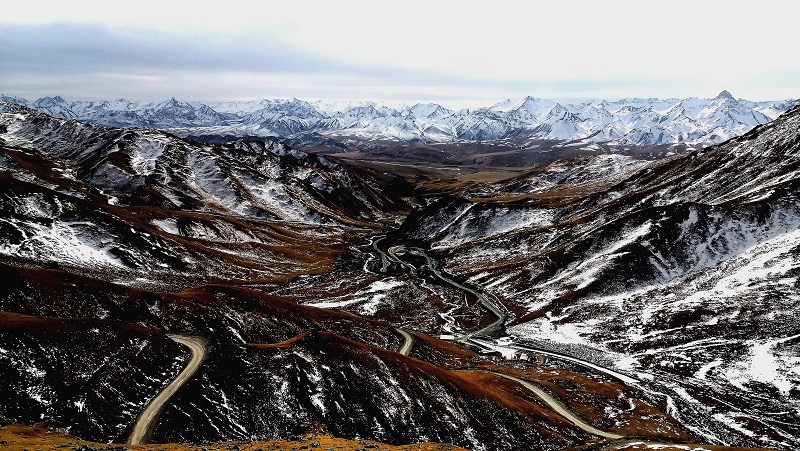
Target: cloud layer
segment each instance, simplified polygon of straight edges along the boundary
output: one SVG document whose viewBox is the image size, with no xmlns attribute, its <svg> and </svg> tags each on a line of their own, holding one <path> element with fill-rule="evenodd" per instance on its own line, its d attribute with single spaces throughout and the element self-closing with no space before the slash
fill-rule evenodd
<svg viewBox="0 0 800 451">
<path fill-rule="evenodd" d="M 75 98 L 129 98 L 146 100 L 174 96 L 194 100 L 213 100 L 276 97 L 376 99 L 408 101 L 427 100 L 448 103 L 478 103 L 526 95 L 552 98 L 714 96 L 721 88 L 755 100 L 799 97 L 800 65 L 787 47 L 792 38 L 791 14 L 776 14 L 776 7 L 750 8 L 743 12 L 723 2 L 671 2 L 668 9 L 654 10 L 654 4 L 635 2 L 561 2 L 557 5 L 529 5 L 521 9 L 516 3 L 499 1 L 476 10 L 463 3 L 410 1 L 394 5 L 372 2 L 295 2 L 291 5 L 265 5 L 259 10 L 234 0 L 223 10 L 206 11 L 201 6 L 168 10 L 161 4 L 143 0 L 134 11 L 118 12 L 115 7 L 93 2 L 37 4 L 37 8 L 21 6 L 0 18 L 0 92 L 30 97 L 54 93 Z"/>
</svg>

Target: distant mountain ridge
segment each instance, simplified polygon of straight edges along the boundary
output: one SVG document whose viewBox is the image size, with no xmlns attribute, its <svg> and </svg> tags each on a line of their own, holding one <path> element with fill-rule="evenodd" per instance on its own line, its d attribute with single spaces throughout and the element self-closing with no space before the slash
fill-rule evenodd
<svg viewBox="0 0 800 451">
<path fill-rule="evenodd" d="M 182 136 L 217 135 L 240 136 L 276 136 L 315 140 L 321 135 L 347 142 L 355 147 L 377 141 L 424 143 L 473 142 L 512 140 L 518 145 L 532 146 L 540 140 L 579 141 L 585 144 L 600 143 L 623 146 L 646 146 L 675 144 L 698 145 L 715 144 L 745 133 L 754 127 L 771 121 L 800 102 L 796 100 L 767 101 L 757 102 L 736 98 L 729 92 L 724 90 L 714 98 L 654 99 L 631 98 L 614 101 L 601 100 L 569 104 L 529 96 L 517 101 L 505 100 L 490 107 L 454 110 L 432 103 L 398 107 L 376 102 L 311 102 L 295 99 L 261 99 L 252 101 L 207 103 L 187 102 L 172 98 L 159 102 L 145 103 L 119 99 L 112 101 L 68 101 L 59 96 L 41 98 L 34 101 L 0 94 L 0 100 L 22 104 L 54 116 L 119 127 L 129 126 L 166 129 Z"/>
</svg>

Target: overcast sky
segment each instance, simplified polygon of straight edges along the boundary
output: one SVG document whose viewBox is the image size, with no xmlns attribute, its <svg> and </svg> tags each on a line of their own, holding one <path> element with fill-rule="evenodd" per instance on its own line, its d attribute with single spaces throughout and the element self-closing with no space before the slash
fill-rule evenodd
<svg viewBox="0 0 800 451">
<path fill-rule="evenodd" d="M 212 3 L 138 0 L 134 2 L 40 0 L 4 5 L 0 14 L 0 92 L 32 99 L 57 94 L 72 100 L 124 98 L 151 101 L 174 96 L 184 100 L 210 101 L 273 98 L 384 100 L 405 102 L 432 101 L 455 107 L 489 105 L 506 98 L 532 96 L 560 100 L 636 97 L 714 97 L 722 88 L 751 101 L 800 98 L 800 58 L 796 57 L 796 19 L 793 2 L 767 1 L 741 3 L 705 0 L 652 2 L 638 1 L 589 1 L 515 2 L 494 0 L 478 2 L 411 1 L 319 1 L 249 2 L 226 0 Z"/>
</svg>

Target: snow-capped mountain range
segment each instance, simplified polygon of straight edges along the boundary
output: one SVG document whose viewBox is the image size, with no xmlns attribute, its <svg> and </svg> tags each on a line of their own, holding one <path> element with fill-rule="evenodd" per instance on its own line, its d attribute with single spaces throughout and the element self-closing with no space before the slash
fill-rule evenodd
<svg viewBox="0 0 800 451">
<path fill-rule="evenodd" d="M 377 102 L 311 102 L 295 99 L 264 99 L 241 102 L 202 103 L 181 101 L 173 98 L 161 102 L 145 103 L 120 99 L 113 101 L 68 101 L 58 96 L 29 101 L 18 97 L 0 95 L 0 100 L 22 104 L 58 117 L 86 121 L 104 125 L 168 129 L 181 136 L 215 135 L 305 138 L 322 135 L 357 147 L 365 142 L 386 141 L 413 143 L 437 143 L 512 140 L 519 146 L 544 140 L 571 141 L 627 146 L 648 146 L 670 144 L 704 145 L 718 143 L 742 134 L 758 125 L 766 123 L 798 104 L 800 100 L 766 101 L 757 102 L 735 98 L 726 90 L 713 98 L 657 99 L 632 98 L 613 101 L 601 100 L 571 104 L 530 97 L 516 101 L 506 100 L 489 107 L 453 110 L 434 103 L 418 104 L 411 106 L 393 106 Z"/>
</svg>

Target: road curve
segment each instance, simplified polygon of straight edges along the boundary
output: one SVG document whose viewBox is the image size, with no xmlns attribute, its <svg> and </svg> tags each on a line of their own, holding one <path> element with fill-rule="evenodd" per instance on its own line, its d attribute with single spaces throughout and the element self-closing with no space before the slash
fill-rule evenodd
<svg viewBox="0 0 800 451">
<path fill-rule="evenodd" d="M 382 271 L 387 267 L 387 261 L 395 262 L 405 266 L 414 267 L 408 263 L 404 262 L 397 254 L 403 252 L 407 252 L 426 258 L 426 265 L 433 273 L 439 279 L 444 283 L 464 292 L 471 294 L 476 297 L 481 305 L 497 319 L 488 326 L 478 330 L 467 333 L 457 340 L 466 343 L 473 337 L 490 337 L 501 331 L 507 319 L 506 313 L 483 294 L 479 291 L 463 285 L 449 278 L 439 270 L 435 262 L 424 249 L 417 247 L 407 247 L 403 245 L 392 246 L 385 252 L 380 249 L 379 244 L 385 237 L 373 241 L 373 247 L 380 255 L 384 264 Z M 555 359 L 567 361 L 590 368 L 611 376 L 629 385 L 637 384 L 638 380 L 625 374 L 576 357 L 530 346 L 514 345 L 513 348 L 524 351 L 545 355 Z"/>
<path fill-rule="evenodd" d="M 208 353 L 207 341 L 200 337 L 168 334 L 169 338 L 189 348 L 191 352 L 191 356 L 180 373 L 155 397 L 148 404 L 139 416 L 126 443 L 132 445 L 147 444 L 150 440 L 157 423 L 158 418 L 170 399 L 182 385 L 186 383 L 197 371 Z"/>
<path fill-rule="evenodd" d="M 610 439 L 620 439 L 626 437 L 621 435 L 600 430 L 587 423 L 558 400 L 541 388 L 523 379 L 513 376 L 493 371 L 485 370 L 457 370 L 460 371 L 479 371 L 499 376 L 516 382 L 523 386 L 543 401 L 554 411 L 569 421 L 577 427 L 590 434 Z"/>
<path fill-rule="evenodd" d="M 404 338 L 404 342 L 401 346 L 397 352 L 405 356 L 409 356 L 413 347 L 414 341 L 414 337 L 407 332 L 401 329 L 394 329 Z"/>
<path fill-rule="evenodd" d="M 488 299 L 483 293 L 456 282 L 443 274 L 438 268 L 435 262 L 424 249 L 417 247 L 408 247 L 401 245 L 392 246 L 385 252 L 377 245 L 385 238 L 381 238 L 372 242 L 374 250 L 379 252 L 383 263 L 382 272 L 388 267 L 388 262 L 393 262 L 413 268 L 410 264 L 402 260 L 397 253 L 408 252 L 425 258 L 427 266 L 439 280 L 460 290 L 476 297 L 481 305 L 497 318 L 490 325 L 479 330 L 467 333 L 460 341 L 464 342 L 469 341 L 472 337 L 491 336 L 501 331 L 507 318 L 506 314 L 503 310 Z M 621 435 L 600 430 L 589 424 L 548 393 L 539 387 L 523 379 L 497 372 L 486 370 L 472 370 L 493 374 L 516 382 L 523 386 L 547 404 L 552 410 L 566 419 L 579 428 L 590 434 L 609 439 L 620 439 L 625 437 Z M 531 347 L 514 346 L 518 349 L 536 352 L 555 358 L 569 361 L 586 366 L 610 375 L 627 383 L 634 383 L 639 381 L 626 375 L 577 358 Z M 410 346 L 414 343 L 409 341 L 410 335 L 400 329 L 396 329 L 406 340 L 399 352 L 405 355 L 406 345 Z"/>
<path fill-rule="evenodd" d="M 507 317 L 506 313 L 498 306 L 490 300 L 481 292 L 463 285 L 453 280 L 440 271 L 436 263 L 428 254 L 426 250 L 418 247 L 408 247 L 404 245 L 397 245 L 389 247 L 385 253 L 378 244 L 386 238 L 383 237 L 373 241 L 372 246 L 380 254 L 382 261 L 382 266 L 381 271 L 385 271 L 387 267 L 388 263 L 394 262 L 414 270 L 415 266 L 401 259 L 397 254 L 407 252 L 422 257 L 426 260 L 426 265 L 435 276 L 444 283 L 466 293 L 473 295 L 483 307 L 497 319 L 487 326 L 478 330 L 466 334 L 460 339 L 462 341 L 474 336 L 479 337 L 490 337 L 499 333 L 502 333 Z"/>
<path fill-rule="evenodd" d="M 471 294 L 476 297 L 479 303 L 492 314 L 497 318 L 494 322 L 483 328 L 467 334 L 464 339 L 474 336 L 491 336 L 502 331 L 508 316 L 495 304 L 488 299 L 483 293 L 465 286 L 445 276 L 437 267 L 435 262 L 423 248 L 413 247 L 410 252 L 425 258 L 429 269 L 442 281 L 460 290 Z"/>
<path fill-rule="evenodd" d="M 628 385 L 634 385 L 640 382 L 639 380 L 625 374 L 603 366 L 575 357 L 526 345 L 516 345 L 516 344 L 510 347 L 520 350 L 522 350 L 550 357 L 558 360 L 562 360 L 570 362 L 593 369 L 617 379 Z"/>
</svg>

